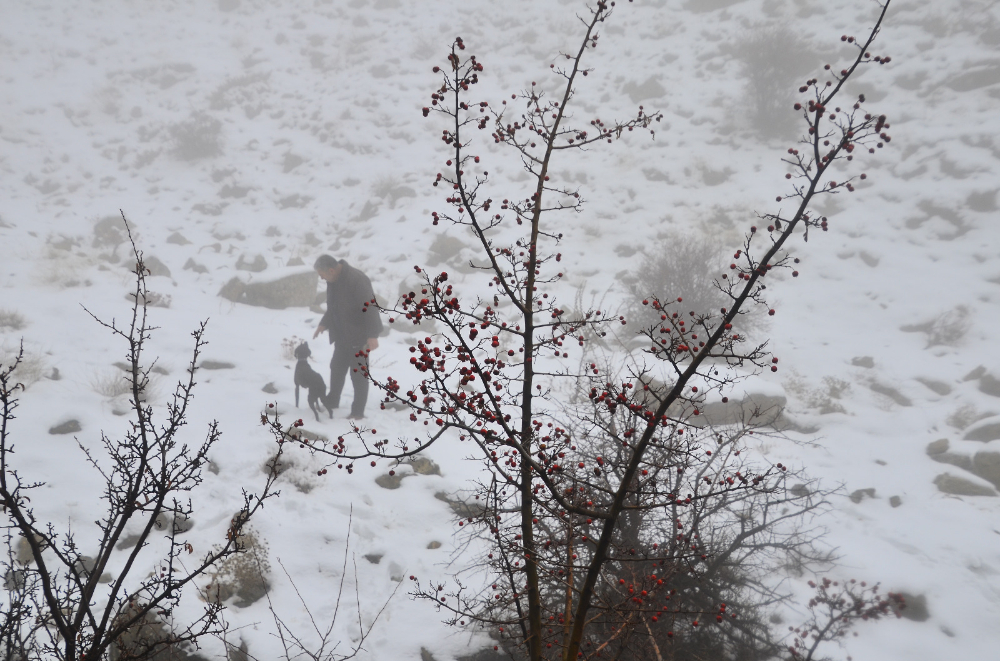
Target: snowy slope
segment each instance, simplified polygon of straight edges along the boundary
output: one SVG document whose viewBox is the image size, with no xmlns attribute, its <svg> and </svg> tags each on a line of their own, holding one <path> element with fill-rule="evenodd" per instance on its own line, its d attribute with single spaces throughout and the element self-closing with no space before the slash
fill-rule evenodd
<svg viewBox="0 0 1000 661">
<path fill-rule="evenodd" d="M 459 34 L 487 67 L 478 94 L 495 101 L 532 83 L 555 89 L 548 63 L 577 44 L 579 2 L 236 0 L 159 2 L 58 0 L 6 4 L 0 34 L 0 307 L 24 316 L 25 328 L 0 327 L 0 340 L 8 351 L 21 339 L 49 374 L 24 392 L 15 431 L 24 472 L 50 483 L 35 505 L 41 518 L 72 522 L 81 538 L 96 505 L 94 472 L 83 469 L 73 435 L 50 435 L 50 427 L 75 418 L 86 446 L 124 429 L 121 402 L 96 391 L 125 351 L 80 306 L 106 319 L 127 314 L 128 255 L 105 221 L 122 209 L 136 228 L 141 250 L 164 263 L 171 275 L 151 277 L 150 288 L 171 302 L 153 309 L 154 349 L 166 371 L 158 386 L 162 398 L 185 367 L 194 325 L 209 317 L 207 358 L 236 366 L 202 373 L 189 434 L 197 441 L 207 420 L 218 419 L 224 434 L 198 499 L 192 543 L 203 548 L 219 538 L 240 501 L 238 485 L 258 485 L 273 441 L 259 424 L 259 410 L 270 399 L 295 419 L 291 363 L 281 355 L 282 339 L 310 336 L 319 316 L 303 307 L 277 311 L 231 303 L 216 292 L 259 254 L 268 265 L 255 279 L 326 251 L 368 272 L 381 299 L 394 302 L 413 264 L 435 264 L 444 254 L 428 214 L 443 205 L 431 181 L 446 159 L 436 121 L 421 117 L 449 42 Z M 895 1 L 875 51 L 893 56 L 890 65 L 866 70 L 854 85 L 892 123 L 892 146 L 860 161 L 870 183 L 821 203 L 832 230 L 798 246 L 802 276 L 771 288 L 777 313 L 768 332 L 783 369 L 761 380 L 789 398 L 789 412 L 801 426 L 818 428 L 809 445 L 774 443 L 766 452 L 844 490 L 875 488 L 876 498 L 835 500 L 827 540 L 842 556 L 840 573 L 925 597 L 930 619 L 895 621 L 862 628 L 848 650 L 854 659 L 990 659 L 1000 641 L 1000 497 L 984 478 L 928 456 L 927 444 L 946 437 L 952 462 L 980 460 L 1000 482 L 1000 405 L 1000 356 L 992 337 L 1000 319 L 1000 218 L 996 202 L 1000 145 L 1000 7 L 976 0 Z M 774 135 L 754 112 L 745 61 L 755 35 L 777 35 L 788 43 L 783 58 L 808 65 L 789 87 L 850 55 L 838 37 L 863 34 L 878 13 L 867 0 L 658 0 L 621 4 L 587 63 L 595 69 L 579 88 L 577 117 L 629 117 L 638 104 L 665 112 L 655 140 L 639 134 L 554 165 L 555 179 L 580 185 L 587 210 L 564 220 L 568 286 L 622 298 L 621 278 L 661 236 L 709 236 L 734 249 L 758 212 L 775 211 L 786 182 L 780 156 L 796 137 Z M 460 491 L 475 472 L 454 446 L 441 445 L 429 452 L 442 474 L 407 477 L 396 491 L 375 485 L 386 466 L 317 478 L 317 464 L 301 465 L 254 526 L 270 546 L 276 601 L 304 631 L 308 622 L 275 560 L 280 559 L 318 615 L 331 615 L 349 518 L 364 619 L 374 616 L 401 576 L 446 577 L 454 548 L 450 510 L 434 493 Z M 405 597 L 406 580 L 365 649 L 370 659 L 419 659 L 422 647 L 442 661 L 476 650 L 484 641 L 444 627 L 434 609 Z M 276 650 L 264 601 L 227 615 L 255 656 L 272 658 Z M 495 197 L 523 195 L 519 167 L 485 138 L 479 147 L 497 183 Z M 407 334 L 384 337 L 372 370 L 405 375 Z M 934 484 L 942 472 L 966 479 L 995 496 L 948 495 Z M 399 414 L 369 406 L 370 424 L 389 435 L 410 433 Z M 334 437 L 349 427 L 340 417 L 306 427 Z M 320 373 L 331 350 L 318 340 L 312 344 Z M 343 614 L 339 629 L 347 642 L 358 628 Z M 469 237 L 446 227 L 445 234 L 468 245 Z M 260 392 L 274 381 L 277 395 Z"/>
</svg>

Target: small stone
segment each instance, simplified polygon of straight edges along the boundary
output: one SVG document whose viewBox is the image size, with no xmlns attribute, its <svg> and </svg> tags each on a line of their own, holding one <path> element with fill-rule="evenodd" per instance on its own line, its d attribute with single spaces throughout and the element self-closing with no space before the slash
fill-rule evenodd
<svg viewBox="0 0 1000 661">
<path fill-rule="evenodd" d="M 192 258 L 188 258 L 188 259 L 183 266 L 183 270 L 191 270 L 195 272 L 200 274 L 204 273 L 208 273 L 208 269 L 203 265 L 197 262 Z"/>
<path fill-rule="evenodd" d="M 861 502 L 866 497 L 871 498 L 875 498 L 876 490 L 875 488 L 866 488 L 862 489 L 858 489 L 851 493 L 849 497 L 851 501 L 857 504 Z"/>
<path fill-rule="evenodd" d="M 367 554 L 363 557 L 371 563 L 376 565 L 379 564 L 384 554 Z"/>
<path fill-rule="evenodd" d="M 431 541 L 427 546 L 426 548 L 432 550 L 440 548 L 442 546 L 441 542 L 437 541 Z"/>
<path fill-rule="evenodd" d="M 808 496 L 811 492 L 806 484 L 799 483 L 792 486 L 789 490 L 790 493 L 795 496 L 801 498 Z"/>
<path fill-rule="evenodd" d="M 81 431 L 82 428 L 78 420 L 72 419 L 54 426 L 48 430 L 49 434 L 55 435 L 59 435 L 75 433 Z"/>
<path fill-rule="evenodd" d="M 440 467 L 436 463 L 429 459 L 424 457 L 413 457 L 408 462 L 415 473 L 422 475 L 441 475 Z"/>
<path fill-rule="evenodd" d="M 898 390 L 887 385 L 881 384 L 877 382 L 873 382 L 869 386 L 872 391 L 886 396 L 893 400 L 898 405 L 906 407 L 912 406 L 912 401 L 907 397 L 901 394 Z"/>
<path fill-rule="evenodd" d="M 277 394 L 278 390 L 274 384 L 274 382 L 269 382 L 262 388 L 262 392 L 269 394 Z"/>
<path fill-rule="evenodd" d="M 170 277 L 171 273 L 168 267 L 159 259 L 153 256 L 143 256 L 143 263 L 148 271 L 150 276 L 159 276 Z"/>
<path fill-rule="evenodd" d="M 404 475 L 399 473 L 393 474 L 395 475 L 383 474 L 375 479 L 376 484 L 382 488 L 391 490 L 398 489 L 401 485 Z"/>
<path fill-rule="evenodd" d="M 895 508 L 899 507 L 902 503 L 901 497 L 893 495 L 895 496 L 890 497 L 889 502 L 891 507 Z"/>
<path fill-rule="evenodd" d="M 121 538 L 119 542 L 116 546 L 116 550 L 126 550 L 134 547 L 138 542 L 140 538 L 140 534 L 133 534 L 131 535 L 127 535 Z"/>
<path fill-rule="evenodd" d="M 854 357 L 851 361 L 852 366 L 856 366 L 869 369 L 875 367 L 874 359 L 870 356 L 862 356 L 858 357 Z"/>
<path fill-rule="evenodd" d="M 925 595 L 915 595 L 901 590 L 899 594 L 903 598 L 904 607 L 899 609 L 894 609 L 903 618 L 918 622 L 923 622 L 930 618 L 930 614 L 927 605 L 927 600 Z"/>
<path fill-rule="evenodd" d="M 187 245 L 191 243 L 191 242 L 179 232 L 175 231 L 171 235 L 167 237 L 166 242 L 171 244 L 182 245 Z"/>
</svg>

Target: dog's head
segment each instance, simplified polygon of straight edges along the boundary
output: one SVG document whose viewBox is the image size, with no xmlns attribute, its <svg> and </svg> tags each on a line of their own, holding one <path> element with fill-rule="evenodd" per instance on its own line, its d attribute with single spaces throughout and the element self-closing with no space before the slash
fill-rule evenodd
<svg viewBox="0 0 1000 661">
<path fill-rule="evenodd" d="M 300 360 L 310 358 L 311 352 L 307 342 L 304 342 L 294 349 L 294 354 L 295 358 Z"/>
</svg>

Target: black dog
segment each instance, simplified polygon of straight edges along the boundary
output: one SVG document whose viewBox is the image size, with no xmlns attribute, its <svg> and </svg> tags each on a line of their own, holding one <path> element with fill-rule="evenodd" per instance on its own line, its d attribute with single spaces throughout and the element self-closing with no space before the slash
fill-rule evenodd
<svg viewBox="0 0 1000 661">
<path fill-rule="evenodd" d="M 320 421 L 318 402 L 323 404 L 332 418 L 334 413 L 326 404 L 326 385 L 321 375 L 313 370 L 307 362 L 311 353 L 307 342 L 303 342 L 293 351 L 297 361 L 294 373 L 295 393 L 295 405 L 299 407 L 299 387 L 305 387 L 308 391 L 307 399 L 310 409 L 314 412 L 317 422 Z"/>
</svg>

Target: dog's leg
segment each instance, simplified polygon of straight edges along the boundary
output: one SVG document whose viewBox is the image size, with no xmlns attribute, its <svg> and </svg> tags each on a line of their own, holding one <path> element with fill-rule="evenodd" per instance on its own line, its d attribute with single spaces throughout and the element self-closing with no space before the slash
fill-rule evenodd
<svg viewBox="0 0 1000 661">
<path fill-rule="evenodd" d="M 300 386 L 296 383 L 295 390 L 295 405 L 297 409 L 299 406 L 299 392 Z"/>
</svg>

